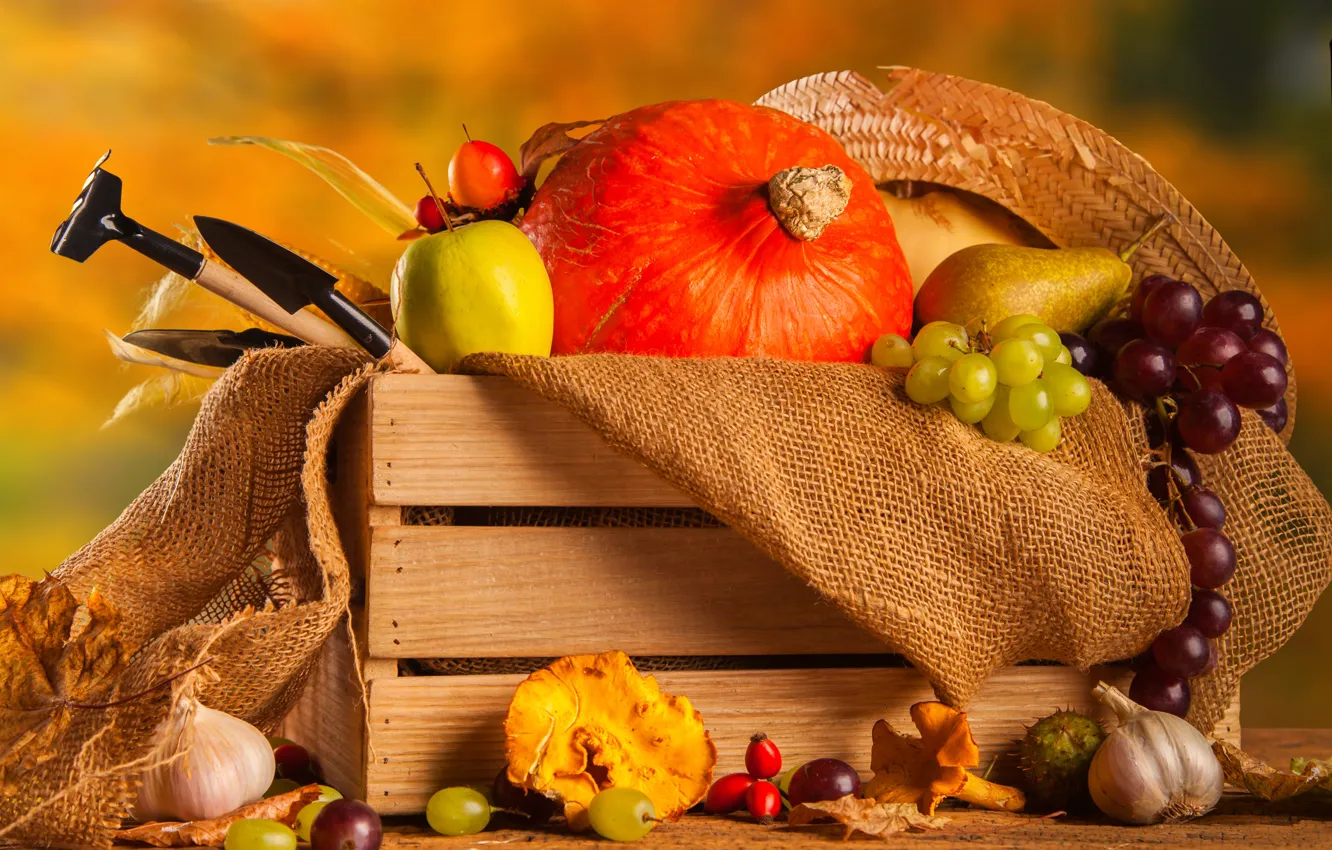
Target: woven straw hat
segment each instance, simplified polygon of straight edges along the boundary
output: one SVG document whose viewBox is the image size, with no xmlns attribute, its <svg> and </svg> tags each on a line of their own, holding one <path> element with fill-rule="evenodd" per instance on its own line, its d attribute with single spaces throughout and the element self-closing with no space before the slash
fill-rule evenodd
<svg viewBox="0 0 1332 850">
<path fill-rule="evenodd" d="M 1177 219 L 1135 253 L 1131 262 L 1139 275 L 1161 273 L 1192 282 L 1206 299 L 1221 291 L 1239 289 L 1253 293 L 1264 305 L 1266 327 L 1279 334 L 1277 321 L 1247 269 L 1203 216 L 1143 159 L 1105 132 L 1050 105 L 1009 90 L 955 76 L 904 67 L 889 68 L 887 92 L 854 72 L 844 71 L 805 77 L 775 89 L 756 101 L 822 127 L 838 139 L 878 183 L 899 180 L 925 181 L 976 193 L 1003 205 L 1062 247 L 1097 245 L 1119 251 L 1129 244 L 1164 212 Z M 1288 441 L 1295 419 L 1296 386 L 1293 370 L 1288 366 L 1288 422 L 1281 436 Z"/>
</svg>

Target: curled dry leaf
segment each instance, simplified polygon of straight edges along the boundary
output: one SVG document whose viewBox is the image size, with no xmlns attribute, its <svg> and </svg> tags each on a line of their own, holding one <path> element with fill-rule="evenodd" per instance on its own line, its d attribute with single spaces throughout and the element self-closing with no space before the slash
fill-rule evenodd
<svg viewBox="0 0 1332 850">
<path fill-rule="evenodd" d="M 1315 761 L 1306 761 L 1302 773 L 1296 774 L 1279 770 L 1227 743 L 1218 741 L 1213 743 L 1213 751 L 1221 764 L 1226 782 L 1264 800 L 1278 801 L 1302 794 L 1315 788 L 1332 778 L 1332 772 L 1325 766 Z"/>
<path fill-rule="evenodd" d="M 966 768 L 979 765 L 979 750 L 970 731 L 966 714 L 939 702 L 930 701 L 914 704 L 909 712 L 921 736 L 917 738 L 899 734 L 883 719 L 874 726 L 871 767 L 875 775 L 865 788 L 865 796 L 883 803 L 910 803 L 916 805 L 921 814 L 932 816 L 939 802 L 947 797 L 954 796 L 985 808 L 1012 812 L 1023 811 L 1026 796 L 1018 789 L 993 783 L 969 772 Z"/>
<path fill-rule="evenodd" d="M 1312 759 L 1301 757 L 1292 757 L 1291 762 L 1291 772 L 1298 774 L 1304 774 L 1312 763 L 1325 771 L 1324 778 L 1319 784 L 1319 788 L 1325 791 L 1332 792 L 1332 759 Z"/>
<path fill-rule="evenodd" d="M 94 589 L 81 606 L 65 585 L 50 577 L 38 582 L 20 575 L 0 577 L 0 793 L 13 793 L 24 774 L 54 756 L 61 736 L 69 726 L 72 710 L 97 710 L 113 696 L 119 674 L 136 647 L 124 645 L 119 634 L 120 614 Z"/>
<path fill-rule="evenodd" d="M 521 175 L 529 182 L 534 181 L 542 164 L 549 159 L 562 154 L 577 144 L 580 139 L 568 135 L 571 131 L 604 123 L 605 119 L 560 123 L 552 122 L 539 127 L 521 147 L 519 169 Z"/>
<path fill-rule="evenodd" d="M 880 803 L 874 800 L 847 795 L 836 800 L 799 804 L 789 812 L 788 823 L 792 826 L 801 826 L 822 821 L 834 821 L 845 826 L 844 839 L 849 839 L 856 831 L 886 839 L 894 834 L 910 830 L 940 829 L 950 821 L 945 817 L 922 814 L 913 803 Z"/>
<path fill-rule="evenodd" d="M 138 842 L 158 847 L 222 846 L 229 826 L 236 821 L 248 818 L 268 819 L 292 826 L 302 808 L 318 799 L 321 792 L 318 784 L 310 784 L 276 796 L 260 800 L 213 819 L 189 822 L 154 822 L 116 831 L 116 840 L 122 842 Z"/>
<path fill-rule="evenodd" d="M 650 798 L 660 819 L 673 820 L 704 798 L 711 783 L 717 753 L 698 712 L 686 697 L 662 693 L 654 677 L 640 675 L 624 652 L 615 651 L 601 654 L 565 657 L 536 672 L 518 687 L 509 706 L 504 725 L 508 780 L 515 785 L 563 802 L 565 816 L 574 830 L 588 829 L 587 808 L 599 790 L 612 787 L 634 787 Z"/>
</svg>

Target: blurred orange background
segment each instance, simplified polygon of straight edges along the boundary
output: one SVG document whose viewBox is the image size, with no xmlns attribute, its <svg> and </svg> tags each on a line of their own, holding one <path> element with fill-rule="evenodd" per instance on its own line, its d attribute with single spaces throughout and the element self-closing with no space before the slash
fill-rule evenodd
<svg viewBox="0 0 1332 850">
<path fill-rule="evenodd" d="M 314 176 L 279 156 L 254 148 L 210 148 L 204 140 L 224 134 L 267 135 L 329 146 L 347 156 L 411 204 L 423 191 L 412 165 L 419 159 L 441 182 L 462 125 L 512 152 L 540 123 L 606 116 L 654 101 L 715 96 L 748 101 L 795 77 L 849 67 L 877 80 L 881 65 L 902 64 L 958 74 L 1022 91 L 1092 121 L 1143 155 L 1212 221 L 1247 264 L 1279 317 L 1301 382 L 1293 451 L 1326 494 L 1332 491 L 1332 450 L 1321 437 L 1332 424 L 1332 363 L 1323 349 L 1332 307 L 1332 241 L 1328 237 L 1332 158 L 1328 55 L 1332 10 L 1326 3 L 1088 2 L 977 0 L 949 3 L 754 0 L 648 3 L 493 0 L 470 3 L 158 0 L 10 0 L 0 6 L 0 232 L 7 282 L 0 312 L 0 538 L 12 569 L 39 576 L 93 536 L 170 463 L 181 445 L 194 408 L 143 411 L 101 430 L 121 395 L 155 372 L 119 364 L 108 351 L 101 330 L 127 331 L 158 271 L 131 251 L 109 246 L 82 267 L 48 253 L 49 240 L 98 155 L 112 147 L 111 170 L 125 179 L 125 209 L 145 224 L 168 232 L 194 212 L 231 218 L 348 267 L 383 287 L 400 247 Z M 1332 681 L 1324 671 L 1332 639 L 1332 603 L 1324 601 L 1294 641 L 1245 679 L 1245 724 L 1332 726 Z"/>
</svg>

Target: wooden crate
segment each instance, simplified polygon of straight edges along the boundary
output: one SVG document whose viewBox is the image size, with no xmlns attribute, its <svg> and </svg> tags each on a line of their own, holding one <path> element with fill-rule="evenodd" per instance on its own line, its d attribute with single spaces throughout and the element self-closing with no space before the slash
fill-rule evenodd
<svg viewBox="0 0 1332 850">
<path fill-rule="evenodd" d="M 330 641 L 311 683 L 284 725 L 283 734 L 312 748 L 330 782 L 388 814 L 420 813 L 432 792 L 445 785 L 489 781 L 502 766 L 502 719 L 511 694 L 525 674 L 399 675 L 406 659 L 529 659 L 621 649 L 633 656 L 702 661 L 721 657 L 746 669 L 687 669 L 656 674 L 665 691 L 686 694 L 699 708 L 719 750 L 718 775 L 741 769 L 748 735 L 762 728 L 781 744 L 787 764 L 833 755 L 867 771 L 872 723 L 881 717 L 909 729 L 908 706 L 933 696 L 926 680 L 729 528 L 559 527 L 411 524 L 423 507 L 690 508 L 684 494 L 611 448 L 569 413 L 499 377 L 385 375 L 375 377 L 341 422 L 333 464 L 334 506 L 354 576 L 354 617 L 370 699 L 363 709 L 345 630 Z M 969 708 L 983 759 L 1008 752 L 1026 724 L 1060 706 L 1091 710 L 1090 689 L 1099 678 L 1123 685 L 1129 677 L 1125 668 L 1098 668 L 1086 673 L 1059 666 L 1020 666 L 996 672 Z M 1218 729 L 1218 736 L 1239 741 L 1238 700 Z"/>
</svg>

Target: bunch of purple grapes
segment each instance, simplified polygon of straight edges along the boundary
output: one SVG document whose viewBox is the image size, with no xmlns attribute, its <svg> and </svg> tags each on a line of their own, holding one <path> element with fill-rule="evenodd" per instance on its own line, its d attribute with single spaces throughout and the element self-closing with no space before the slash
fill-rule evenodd
<svg viewBox="0 0 1332 850">
<path fill-rule="evenodd" d="M 1220 453 L 1237 439 L 1241 425 L 1240 407 L 1253 408 L 1272 430 L 1280 433 L 1286 426 L 1287 349 L 1278 335 L 1262 327 L 1263 308 L 1254 295 L 1239 291 L 1224 291 L 1206 302 L 1192 285 L 1159 274 L 1143 278 L 1133 295 L 1128 318 L 1106 319 L 1092 328 L 1086 340 L 1071 334 L 1062 335 L 1076 369 L 1109 381 L 1117 392 L 1149 406 L 1149 436 L 1164 461 L 1148 470 L 1148 487 L 1182 529 L 1182 542 L 1190 564 L 1194 596 L 1184 623 L 1159 635 L 1138 662 L 1129 697 L 1145 707 L 1184 716 L 1190 705 L 1189 679 L 1209 673 L 1217 664 L 1216 639 L 1227 631 L 1232 622 L 1232 606 L 1218 590 L 1232 578 L 1236 565 L 1236 550 L 1222 532 L 1226 512 L 1219 498 L 1204 486 L 1191 452 Z"/>
</svg>

